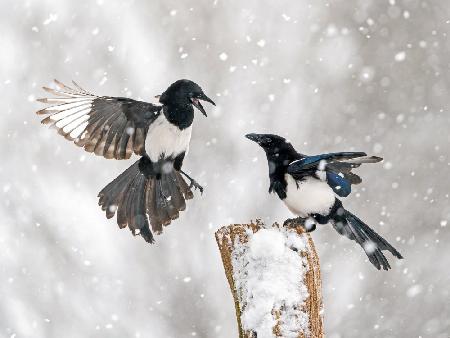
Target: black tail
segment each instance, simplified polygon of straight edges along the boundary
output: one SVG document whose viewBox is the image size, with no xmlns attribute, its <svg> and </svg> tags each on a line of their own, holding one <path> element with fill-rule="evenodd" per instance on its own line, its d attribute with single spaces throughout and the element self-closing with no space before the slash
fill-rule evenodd
<svg viewBox="0 0 450 338">
<path fill-rule="evenodd" d="M 389 243 L 366 224 L 350 212 L 341 208 L 333 218 L 333 227 L 341 234 L 357 242 L 363 248 L 371 263 L 379 270 L 382 268 L 385 270 L 392 268 L 382 251 L 386 250 L 399 259 L 403 258 L 401 254 Z"/>
<path fill-rule="evenodd" d="M 120 228 L 128 227 L 134 235 L 140 234 L 147 242 L 152 243 L 154 242 L 152 231 L 159 235 L 162 231 L 164 226 L 167 226 L 173 220 L 179 217 L 179 212 L 186 208 L 186 204 L 185 199 L 193 199 L 193 193 L 179 172 L 173 169 L 167 173 L 162 173 L 157 176 L 148 174 L 148 167 L 152 164 L 147 158 L 143 157 L 131 166 L 110 183 L 98 194 L 99 200 L 99 204 L 105 212 L 108 219 L 113 217 L 117 210 L 117 222 Z"/>
</svg>

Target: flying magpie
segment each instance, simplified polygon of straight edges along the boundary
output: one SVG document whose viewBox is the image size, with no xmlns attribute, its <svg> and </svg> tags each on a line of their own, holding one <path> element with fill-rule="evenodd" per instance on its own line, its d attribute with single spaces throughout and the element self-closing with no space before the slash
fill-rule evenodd
<svg viewBox="0 0 450 338">
<path fill-rule="evenodd" d="M 107 158 L 120 160 L 130 158 L 134 152 L 141 158 L 98 193 L 99 204 L 106 213 L 106 218 L 112 218 L 117 210 L 117 223 L 120 228 L 128 227 L 134 235 L 140 234 L 147 242 L 154 243 L 152 231 L 158 234 L 162 232 L 162 225 L 166 226 L 179 216 L 179 212 L 186 208 L 185 200 L 193 198 L 192 186 L 203 193 L 203 188 L 193 179 L 181 169 L 185 155 L 188 151 L 194 116 L 194 107 L 207 116 L 200 100 L 216 105 L 212 100 L 205 95 L 200 86 L 192 81 L 183 79 L 173 83 L 160 95 L 156 96 L 159 100 L 159 105 L 121 97 L 98 96 L 83 89 L 73 81 L 73 88 L 55 80 L 56 88 L 42 88 L 56 97 L 37 100 L 52 105 L 36 112 L 47 116 L 41 123 L 53 125 L 63 137 L 88 151 Z M 189 186 L 181 175 L 185 176 L 190 183 Z"/>
<path fill-rule="evenodd" d="M 268 159 L 270 184 L 269 193 L 275 192 L 292 213 L 300 217 L 288 220 L 284 223 L 293 222 L 304 225 L 308 231 L 314 231 L 316 223 L 321 224 L 331 223 L 337 232 L 356 242 L 361 245 L 372 264 L 378 269 L 390 270 L 390 265 L 382 251 L 386 250 L 392 253 L 396 258 L 403 259 L 402 255 L 390 244 L 356 216 L 342 207 L 342 202 L 336 197 L 346 197 L 351 193 L 351 184 L 358 184 L 362 182 L 361 178 L 351 171 L 364 163 L 375 163 L 381 161 L 381 157 L 369 156 L 363 152 L 349 152 L 331 153 L 312 156 L 308 156 L 297 152 L 294 148 L 285 138 L 270 134 L 253 134 L 246 134 L 247 138 L 259 144 L 264 150 Z"/>
</svg>

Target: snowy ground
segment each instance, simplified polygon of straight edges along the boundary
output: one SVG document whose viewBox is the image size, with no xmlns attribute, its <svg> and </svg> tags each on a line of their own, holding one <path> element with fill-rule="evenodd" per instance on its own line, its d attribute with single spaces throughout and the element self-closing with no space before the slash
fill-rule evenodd
<svg viewBox="0 0 450 338">
<path fill-rule="evenodd" d="M 449 63 L 450 3 L 439 0 L 387 0 L 277 1 L 196 1 L 54 1 L 4 0 L 0 2 L 0 80 L 2 121 L 0 125 L 0 214 L 0 337 L 233 337 L 237 334 L 233 305 L 213 235 L 218 226 L 262 217 L 266 223 L 292 217 L 275 196 L 268 196 L 267 166 L 261 150 L 242 136 L 249 132 L 276 132 L 288 137 L 304 153 L 360 149 L 385 158 L 382 164 L 367 166 L 358 171 L 365 179 L 345 205 L 392 242 L 406 258 L 387 272 L 379 272 L 368 263 L 362 249 L 327 227 L 320 227 L 313 235 L 322 265 L 326 332 L 328 338 L 375 337 L 448 337 L 450 330 L 450 274 L 448 270 L 450 253 L 450 166 Z M 41 125 L 33 112 L 43 106 L 33 101 L 44 93 L 38 88 L 55 78 L 65 81 L 73 79 L 94 93 L 148 99 L 162 92 L 174 79 L 193 78 L 218 105 L 208 109 L 208 118 L 196 115 L 192 144 L 184 167 L 207 188 L 203 196 L 196 196 L 182 217 L 168 228 L 153 247 L 117 227 L 97 206 L 97 192 L 133 161 L 111 161 L 89 155 Z"/>
</svg>

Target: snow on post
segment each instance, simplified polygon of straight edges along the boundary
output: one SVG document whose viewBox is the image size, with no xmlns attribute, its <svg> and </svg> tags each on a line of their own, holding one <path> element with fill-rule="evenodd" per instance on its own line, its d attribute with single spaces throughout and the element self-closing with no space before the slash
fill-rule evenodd
<svg viewBox="0 0 450 338">
<path fill-rule="evenodd" d="M 255 223 L 225 226 L 218 230 L 215 235 L 220 250 L 225 271 L 234 298 L 240 338 L 274 338 L 278 337 L 295 338 L 320 338 L 324 336 L 323 330 L 322 311 L 321 284 L 319 261 L 313 242 L 309 234 L 305 233 L 302 227 L 282 227 L 275 223 L 271 226 L 266 226 L 259 221 Z"/>
</svg>

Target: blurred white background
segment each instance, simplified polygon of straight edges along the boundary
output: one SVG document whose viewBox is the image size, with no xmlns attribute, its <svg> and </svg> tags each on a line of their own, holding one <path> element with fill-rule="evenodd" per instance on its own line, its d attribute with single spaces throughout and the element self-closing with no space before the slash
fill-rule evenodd
<svg viewBox="0 0 450 338">
<path fill-rule="evenodd" d="M 389 256 L 393 269 L 388 272 L 374 270 L 359 246 L 335 233 L 331 227 L 320 227 L 313 235 L 321 259 L 327 337 L 449 337 L 450 331 L 450 179 L 449 93 L 450 83 L 450 3 L 438 0 L 216 1 L 67 1 L 0 1 L 0 89 L 2 93 L 0 132 L 0 214 L 0 337 L 237 337 L 233 303 L 213 235 L 218 227 L 261 217 L 265 222 L 281 221 L 291 216 L 275 195 L 268 195 L 267 164 L 262 150 L 242 136 L 249 132 L 273 132 L 288 137 L 303 153 L 358 150 L 385 157 L 384 163 L 366 166 L 358 171 L 365 180 L 344 204 L 397 247 L 406 259 L 398 262 Z M 46 94 L 39 88 L 55 78 L 67 82 L 73 79 L 89 90 L 100 95 L 125 96 L 149 100 L 178 78 L 194 79 L 217 104 L 216 108 L 207 107 L 209 118 L 197 113 L 191 147 L 184 166 L 207 190 L 188 204 L 188 210 L 159 237 L 154 247 L 118 228 L 114 220 L 107 220 L 97 205 L 97 192 L 135 161 L 110 161 L 82 151 L 42 125 L 34 112 L 43 106 L 34 100 Z"/>
</svg>

